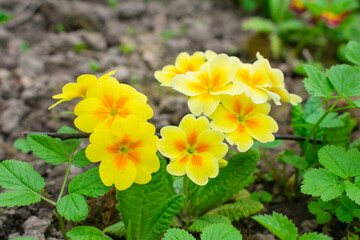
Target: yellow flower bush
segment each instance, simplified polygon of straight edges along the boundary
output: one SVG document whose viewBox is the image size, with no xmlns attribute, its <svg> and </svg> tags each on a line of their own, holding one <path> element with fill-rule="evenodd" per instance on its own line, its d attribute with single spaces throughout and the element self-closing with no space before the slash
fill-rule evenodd
<svg viewBox="0 0 360 240">
<path fill-rule="evenodd" d="M 55 95 L 51 98 L 56 99 L 62 99 L 57 102 L 48 108 L 49 110 L 59 104 L 66 101 L 70 101 L 75 98 L 79 97 L 85 99 L 86 97 L 86 93 L 89 87 L 106 79 L 111 78 L 110 76 L 114 74 L 117 71 L 111 71 L 98 79 L 95 75 L 92 75 L 88 74 L 82 75 L 77 78 L 77 83 L 69 83 L 65 85 L 62 89 L 62 93 L 60 94 Z"/>
<path fill-rule="evenodd" d="M 203 113 L 207 116 L 211 114 L 214 111 L 221 100 L 221 95 L 227 94 L 232 95 L 239 94 L 243 91 L 241 86 L 236 85 L 232 82 L 234 78 L 237 68 L 240 63 L 241 62 L 229 57 L 225 54 L 219 54 L 210 61 L 203 64 L 198 72 L 189 72 L 185 75 L 178 75 L 171 80 L 171 86 L 176 90 L 186 95 L 190 96 L 188 103 L 189 108 L 192 113 L 197 116 Z"/>
<path fill-rule="evenodd" d="M 86 148 L 86 155 L 89 160 L 93 162 L 101 162 L 99 169 L 100 177 L 105 186 L 110 186 L 114 184 L 117 190 L 124 190 L 130 187 L 133 183 L 144 184 L 148 183 L 151 179 L 151 173 L 157 172 L 160 166 L 159 160 L 156 154 L 157 149 L 156 144 L 158 138 L 155 134 L 155 127 L 151 124 L 140 118 L 134 115 L 131 115 L 126 118 L 116 118 L 109 129 L 105 124 L 100 124 L 90 136 L 90 140 L 91 144 Z"/>
<path fill-rule="evenodd" d="M 86 99 L 79 102 L 75 107 L 74 112 L 78 117 L 74 121 L 76 127 L 85 132 L 91 133 L 99 123 L 104 122 L 109 128 L 115 119 L 120 118 L 125 118 L 132 114 L 144 119 L 149 119 L 153 116 L 153 112 L 150 106 L 146 102 L 148 97 L 138 92 L 132 87 L 126 84 L 121 84 L 115 79 L 109 78 L 88 88 Z"/>
<path fill-rule="evenodd" d="M 156 79 L 160 82 L 162 86 L 171 86 L 170 84 L 172 79 L 176 76 L 180 74 L 185 74 L 188 72 L 194 72 L 199 70 L 201 66 L 205 63 L 205 57 L 203 53 L 201 52 L 195 52 L 191 57 L 187 52 L 183 52 L 178 55 L 175 62 L 175 65 L 168 65 L 164 67 L 161 71 L 156 71 L 154 75 Z"/>
<path fill-rule="evenodd" d="M 278 125 L 274 119 L 267 115 L 270 111 L 270 103 L 256 104 L 248 97 L 244 94 L 234 96 L 224 95 L 222 100 L 222 104 L 218 106 L 210 118 L 212 118 L 211 126 L 213 129 L 221 131 L 225 133 L 226 140 L 232 145 L 236 144 L 239 151 L 242 152 L 247 151 L 253 144 L 253 138 L 263 143 L 273 141 L 274 139 L 273 133 L 278 131 Z"/>
<path fill-rule="evenodd" d="M 188 114 L 180 122 L 179 127 L 171 126 L 167 126 L 161 129 L 161 133 L 162 139 L 158 140 L 157 146 L 161 154 L 171 159 L 171 161 L 167 167 L 167 171 L 171 174 L 177 176 L 181 176 L 187 174 L 190 179 L 195 183 L 199 185 L 204 185 L 208 182 L 208 178 L 213 178 L 218 175 L 219 167 L 219 161 L 224 164 L 222 159 L 228 150 L 228 146 L 223 143 L 224 135 L 220 132 L 215 130 L 211 130 L 208 119 L 205 117 L 199 117 L 197 120 L 193 115 Z"/>
</svg>

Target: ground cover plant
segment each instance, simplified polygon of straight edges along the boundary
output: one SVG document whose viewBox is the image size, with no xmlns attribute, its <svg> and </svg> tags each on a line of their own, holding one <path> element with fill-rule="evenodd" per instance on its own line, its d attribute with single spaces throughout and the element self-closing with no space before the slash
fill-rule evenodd
<svg viewBox="0 0 360 240">
<path fill-rule="evenodd" d="M 360 197 L 360 164 L 359 141 L 350 137 L 358 122 L 350 114 L 359 109 L 360 45 L 359 41 L 350 41 L 342 48 L 343 60 L 349 63 L 329 66 L 326 70 L 319 69 L 312 63 L 302 65 L 304 87 L 310 96 L 302 98 L 286 89 L 290 88 L 281 69 L 273 67 L 273 61 L 267 59 L 258 52 L 255 61 L 249 62 L 241 58 L 210 50 L 180 53 L 164 66 L 157 67 L 152 74 L 159 83 L 157 87 L 168 94 L 183 94 L 187 100 L 178 120 L 161 126 L 156 125 L 157 112 L 147 91 L 138 91 L 138 77 L 133 75 L 127 84 L 120 82 L 114 69 L 101 75 L 85 74 L 74 75 L 78 78 L 57 90 L 48 112 L 53 113 L 70 103 L 64 114 L 74 123 L 59 127 L 58 132 L 24 132 L 26 139 L 17 139 L 13 145 L 23 152 L 41 159 L 49 169 L 59 167 L 65 170 L 55 183 L 47 178 L 37 166 L 24 161 L 8 159 L 0 162 L 0 186 L 4 189 L 0 194 L 0 210 L 23 206 L 46 205 L 50 216 L 55 216 L 55 228 L 62 232 L 55 237 L 62 239 L 265 239 L 272 236 L 268 233 L 262 238 L 256 235 L 254 230 L 248 231 L 247 224 L 262 230 L 266 228 L 279 239 L 359 239 Z M 302 202 L 304 207 L 290 210 L 312 214 L 313 224 L 319 226 L 307 230 L 295 219 L 268 207 L 275 202 L 282 204 L 286 202 Z M 291 134 L 281 134 L 281 120 L 272 115 L 274 109 L 291 105 Z M 91 223 L 89 219 L 104 217 L 110 207 L 121 219 L 100 225 Z M 128 56 L 135 54 L 139 46 L 132 44 L 116 45 L 117 51 Z M 97 59 L 84 61 L 90 73 L 101 71 L 102 62 Z M 254 184 L 260 181 L 280 185 L 279 194 Z M 76 44 L 72 50 L 78 54 L 88 51 L 89 45 Z M 115 201 L 103 205 L 99 200 L 108 198 L 113 193 Z M 8 237 L 12 239 L 38 239 L 25 234 L 21 237 Z M 117 1 L 106 1 L 110 8 L 117 9 Z M 177 37 L 173 33 L 161 38 L 166 41 Z M 265 163 L 271 171 L 264 173 L 260 166 Z M 64 33 L 65 26 L 61 24 L 54 30 Z M 276 159 L 267 155 L 278 148 Z M 27 53 L 34 45 L 27 44 Z M 285 141 L 295 144 L 283 146 Z M 257 1 L 261 5 L 267 2 Z"/>
</svg>

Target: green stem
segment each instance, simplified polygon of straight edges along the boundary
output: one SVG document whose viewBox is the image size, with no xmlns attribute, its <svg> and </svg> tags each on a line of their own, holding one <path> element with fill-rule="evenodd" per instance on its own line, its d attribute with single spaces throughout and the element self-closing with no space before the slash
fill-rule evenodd
<svg viewBox="0 0 360 240">
<path fill-rule="evenodd" d="M 68 240 L 66 233 L 66 230 L 63 218 L 58 212 L 57 214 L 57 218 L 58 216 L 59 223 L 64 239 L 64 240 Z"/>
<path fill-rule="evenodd" d="M 57 204 L 61 199 L 63 194 L 66 186 L 69 173 L 70 172 L 71 162 L 72 159 L 70 158 L 68 162 L 67 168 L 63 183 L 61 189 L 61 190 L 58 197 Z"/>
<path fill-rule="evenodd" d="M 185 195 L 185 199 L 183 209 L 182 211 L 184 216 L 186 216 L 188 213 L 188 207 L 189 197 L 188 180 L 186 175 L 184 175 L 183 178 L 183 192 Z"/>
<path fill-rule="evenodd" d="M 332 110 L 333 112 L 338 111 L 345 110 L 353 108 L 358 108 L 355 106 L 346 106 L 344 107 L 336 108 Z"/>
<path fill-rule="evenodd" d="M 42 200 L 43 200 L 56 207 L 57 205 L 58 204 L 48 198 L 40 194 L 39 195 Z"/>
</svg>

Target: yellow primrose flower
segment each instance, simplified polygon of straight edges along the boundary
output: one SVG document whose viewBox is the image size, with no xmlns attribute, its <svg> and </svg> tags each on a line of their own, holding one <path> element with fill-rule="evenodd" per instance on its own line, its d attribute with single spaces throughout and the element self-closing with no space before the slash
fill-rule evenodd
<svg viewBox="0 0 360 240">
<path fill-rule="evenodd" d="M 263 143 L 273 141 L 274 139 L 273 133 L 278 131 L 278 125 L 274 119 L 267 115 L 270 111 L 270 103 L 257 104 L 253 103 L 251 99 L 244 94 L 234 96 L 224 95 L 222 101 L 222 105 L 219 105 L 210 118 L 212 118 L 211 126 L 213 129 L 221 131 L 225 133 L 225 137 L 230 144 L 232 145 L 236 144 L 239 151 L 244 152 L 248 150 L 253 144 L 253 138 Z"/>
<path fill-rule="evenodd" d="M 172 79 L 171 86 L 176 90 L 186 95 L 190 96 L 188 103 L 190 110 L 193 114 L 198 116 L 202 113 L 207 116 L 211 114 L 216 108 L 220 102 L 221 98 L 221 95 L 226 94 L 233 95 L 242 93 L 243 89 L 240 85 L 236 85 L 232 82 L 234 78 L 236 71 L 240 61 L 234 58 L 230 58 L 225 54 L 218 54 L 213 60 L 202 65 L 198 72 L 190 72 L 185 75 L 178 75 Z"/>
<path fill-rule="evenodd" d="M 69 83 L 65 85 L 62 89 L 62 93 L 60 94 L 55 95 L 51 98 L 56 99 L 62 99 L 57 102 L 48 108 L 48 110 L 63 102 L 72 100 L 72 99 L 80 97 L 84 99 L 86 98 L 86 93 L 88 88 L 91 86 L 108 78 L 116 72 L 117 71 L 112 71 L 108 73 L 97 79 L 95 75 L 86 74 L 82 75 L 77 78 L 77 83 Z"/>
<path fill-rule="evenodd" d="M 97 84 L 90 87 L 87 92 L 86 98 L 78 103 L 73 111 L 77 117 L 74 122 L 76 127 L 81 130 L 89 133 L 93 132 L 97 124 L 104 122 L 109 128 L 116 118 L 125 118 L 132 114 L 144 119 L 150 119 L 153 115 L 153 111 L 150 106 L 146 102 L 148 97 L 138 92 L 132 87 L 126 84 L 121 84 L 115 79 L 109 78 Z"/>
<path fill-rule="evenodd" d="M 161 154 L 171 159 L 171 161 L 167 167 L 167 171 L 171 174 L 177 176 L 181 176 L 185 174 L 195 183 L 199 185 L 205 185 L 208 181 L 208 177 L 213 178 L 218 175 L 219 167 L 219 163 L 227 152 L 228 146 L 223 141 L 225 136 L 220 132 L 215 130 L 211 130 L 208 119 L 202 116 L 197 119 L 192 115 L 188 113 L 181 121 L 178 127 L 172 126 L 168 126 L 161 129 L 161 133 L 162 139 L 157 141 L 157 146 Z"/>
<path fill-rule="evenodd" d="M 162 86 L 171 86 L 170 83 L 173 78 L 177 75 L 181 74 L 185 74 L 188 72 L 194 72 L 199 70 L 201 66 L 205 63 L 205 59 L 204 54 L 200 52 L 195 52 L 191 57 L 187 52 L 183 52 L 178 55 L 175 62 L 175 65 L 168 65 L 164 67 L 161 71 L 156 71 L 154 75 L 156 79 L 160 82 Z"/>
<path fill-rule="evenodd" d="M 133 114 L 125 119 L 123 118 L 116 118 L 109 129 L 105 124 L 99 125 L 90 137 L 90 144 L 86 149 L 85 153 L 88 159 L 92 162 L 100 162 L 99 172 L 102 182 L 107 186 L 115 185 L 116 189 L 120 190 L 124 190 L 130 187 L 133 183 L 142 184 L 148 183 L 151 179 L 151 173 L 157 172 L 160 166 L 159 160 L 156 154 L 157 150 L 156 145 L 158 138 L 155 134 L 155 127 L 151 124 Z"/>
</svg>

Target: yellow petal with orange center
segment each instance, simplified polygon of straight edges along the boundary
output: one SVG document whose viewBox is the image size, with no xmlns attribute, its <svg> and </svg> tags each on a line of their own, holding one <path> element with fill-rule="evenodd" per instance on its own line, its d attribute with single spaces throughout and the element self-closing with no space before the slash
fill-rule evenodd
<svg viewBox="0 0 360 240">
<path fill-rule="evenodd" d="M 225 133 L 232 132 L 236 129 L 238 120 L 236 115 L 232 112 L 228 111 L 221 103 L 216 109 L 209 117 L 212 119 L 211 126 L 213 129 L 218 130 Z"/>
<path fill-rule="evenodd" d="M 188 96 L 196 96 L 205 92 L 206 90 L 206 86 L 205 86 L 201 83 L 199 79 L 190 74 L 185 75 L 181 74 L 183 75 L 178 75 L 171 80 L 171 86 L 176 90 Z"/>
<path fill-rule="evenodd" d="M 107 119 L 108 113 L 106 109 L 100 100 L 95 98 L 88 98 L 83 100 L 77 104 L 74 110 L 74 114 L 78 116 L 74 121 L 75 126 L 82 131 L 90 133 L 94 131 L 94 129 L 99 122 Z"/>
<path fill-rule="evenodd" d="M 187 137 L 184 131 L 180 128 L 173 126 L 166 126 L 161 129 L 160 133 L 162 137 L 163 138 L 157 141 L 157 146 L 162 155 L 163 155 L 170 158 L 175 158 L 183 154 L 187 147 Z"/>
<path fill-rule="evenodd" d="M 190 114 L 185 115 L 179 124 L 179 128 L 183 130 L 185 133 L 187 137 L 187 142 L 191 145 L 195 144 L 198 136 L 203 132 L 211 128 L 208 120 L 207 118 L 203 116 L 196 119 L 194 115 Z"/>
<path fill-rule="evenodd" d="M 200 95 L 191 97 L 188 101 L 188 105 L 190 110 L 194 115 L 198 116 L 204 113 L 204 115 L 208 116 L 214 112 L 216 108 L 219 104 L 221 99 L 221 95 L 211 95 L 210 93 L 206 93 Z"/>
<path fill-rule="evenodd" d="M 209 71 L 209 75 L 213 84 L 213 87 L 216 88 L 222 87 L 229 83 L 233 81 L 236 72 L 238 67 L 238 62 L 234 61 L 230 61 L 229 57 L 225 54 L 219 54 L 210 62 Z"/>
<path fill-rule="evenodd" d="M 236 130 L 234 132 L 228 133 L 225 134 L 226 140 L 232 145 L 236 144 L 238 151 L 243 152 L 247 151 L 253 144 L 254 142 L 251 136 L 250 136 L 245 128 L 242 124 L 238 124 L 238 126 Z"/>
<path fill-rule="evenodd" d="M 194 72 L 194 71 L 198 71 L 200 69 L 201 65 L 205 63 L 205 58 L 204 54 L 200 52 L 196 52 L 191 56 L 187 53 L 185 52 L 181 52 L 176 59 L 175 64 L 176 67 L 181 70 L 185 73 L 189 71 Z"/>
<path fill-rule="evenodd" d="M 171 160 L 171 162 L 167 165 L 166 170 L 172 175 L 177 176 L 181 176 L 185 174 L 186 174 L 186 165 L 189 159 L 190 155 L 186 153 L 186 154 L 180 156 L 176 158 Z"/>
<path fill-rule="evenodd" d="M 217 176 L 219 171 L 219 165 L 217 159 L 215 159 L 215 157 L 208 153 L 205 152 L 203 153 L 191 155 L 193 156 L 187 161 L 186 166 L 186 173 L 191 180 L 195 183 L 202 186 L 207 184 L 208 180 L 208 177 L 213 178 Z"/>
<path fill-rule="evenodd" d="M 201 153 L 205 152 L 209 153 L 213 156 L 214 156 L 216 160 L 218 160 L 224 157 L 228 150 L 228 146 L 224 143 L 223 144 L 224 137 L 223 133 L 220 132 L 215 130 L 210 130 L 210 129 L 201 133 L 197 139 L 196 144 L 195 150 L 197 153 Z"/>
<path fill-rule="evenodd" d="M 264 114 L 255 114 L 257 115 L 253 115 L 251 119 L 247 119 L 245 128 L 250 135 L 251 136 L 257 140 L 264 143 L 265 142 L 269 142 L 274 140 L 274 137 L 272 133 L 277 132 L 278 130 L 278 126 L 275 120 L 269 116 Z"/>
</svg>

